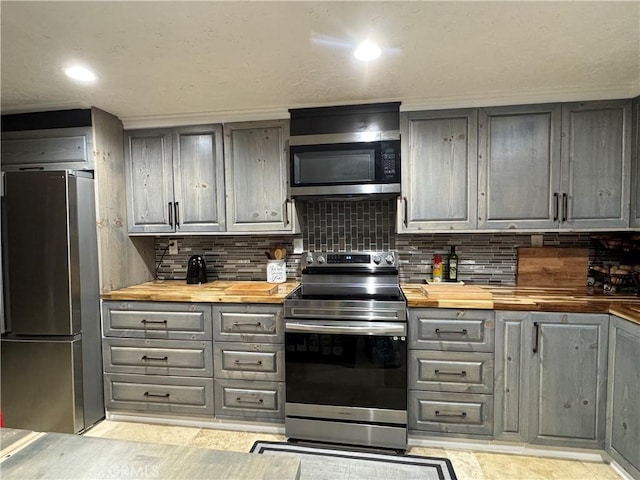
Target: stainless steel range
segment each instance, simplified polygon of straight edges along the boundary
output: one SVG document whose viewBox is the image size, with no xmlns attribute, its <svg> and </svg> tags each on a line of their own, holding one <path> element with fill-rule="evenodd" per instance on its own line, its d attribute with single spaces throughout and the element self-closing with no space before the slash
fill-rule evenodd
<svg viewBox="0 0 640 480">
<path fill-rule="evenodd" d="M 285 299 L 285 354 L 286 388 L 285 423 L 286 436 L 295 440 L 310 440 L 391 448 L 405 450 L 407 442 L 407 345 L 406 300 L 399 286 L 397 253 L 393 252 L 342 252 L 338 253 L 310 252 L 302 256 L 303 265 L 301 285 Z"/>
</svg>

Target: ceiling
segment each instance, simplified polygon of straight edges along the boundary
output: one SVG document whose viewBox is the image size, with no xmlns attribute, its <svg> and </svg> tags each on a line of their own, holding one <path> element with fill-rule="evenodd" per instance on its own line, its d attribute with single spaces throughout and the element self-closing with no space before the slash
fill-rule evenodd
<svg viewBox="0 0 640 480">
<path fill-rule="evenodd" d="M 633 97 L 640 94 L 640 1 L 615 2 L 458 2 L 454 1 L 386 2 L 311 2 L 147 1 L 19 2 L 1 0 L 1 109 L 6 113 L 96 106 L 117 116 L 129 127 L 286 117 L 288 108 L 401 100 L 401 110 Z M 376 39 L 383 49 L 382 58 L 366 64 L 352 57 L 353 44 L 367 36 Z M 100 78 L 92 85 L 83 85 L 66 79 L 61 68 L 77 62 L 92 67 Z"/>
</svg>

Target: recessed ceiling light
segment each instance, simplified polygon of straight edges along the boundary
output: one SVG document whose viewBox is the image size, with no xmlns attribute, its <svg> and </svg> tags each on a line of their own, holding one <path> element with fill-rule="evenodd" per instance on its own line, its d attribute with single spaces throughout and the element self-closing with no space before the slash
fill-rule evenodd
<svg viewBox="0 0 640 480">
<path fill-rule="evenodd" d="M 75 66 L 64 69 L 65 74 L 72 79 L 84 82 L 90 82 L 94 81 L 98 78 L 94 73 L 87 69 L 79 66 Z"/>
<path fill-rule="evenodd" d="M 354 56 L 358 59 L 364 61 L 368 61 L 373 60 L 379 57 L 381 53 L 380 47 L 375 43 L 369 40 L 366 40 L 359 45 L 354 52 Z"/>
</svg>

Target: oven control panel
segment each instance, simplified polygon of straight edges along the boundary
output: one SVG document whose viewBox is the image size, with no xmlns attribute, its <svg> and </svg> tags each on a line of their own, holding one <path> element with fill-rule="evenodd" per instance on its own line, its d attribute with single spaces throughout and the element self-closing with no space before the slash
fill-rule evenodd
<svg viewBox="0 0 640 480">
<path fill-rule="evenodd" d="M 396 252 L 386 251 L 388 252 L 308 252 L 303 255 L 303 260 L 306 266 L 311 266 L 344 267 L 345 269 L 357 267 L 365 267 L 374 268 L 379 266 L 384 267 L 398 267 L 398 258 Z"/>
</svg>

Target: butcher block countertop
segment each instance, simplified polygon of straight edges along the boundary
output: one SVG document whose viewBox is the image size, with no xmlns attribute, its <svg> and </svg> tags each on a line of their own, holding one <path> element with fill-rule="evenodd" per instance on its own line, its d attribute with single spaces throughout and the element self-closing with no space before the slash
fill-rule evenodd
<svg viewBox="0 0 640 480">
<path fill-rule="evenodd" d="M 113 291 L 101 295 L 102 300 L 153 301 L 195 302 L 226 303 L 260 303 L 279 304 L 283 303 L 285 297 L 300 284 L 296 281 L 290 281 L 279 284 L 273 284 L 265 282 L 213 281 L 204 284 L 186 284 L 184 280 L 157 280 Z"/>
<path fill-rule="evenodd" d="M 485 309 L 591 313 L 612 313 L 631 321 L 640 324 L 640 296 L 602 295 L 589 294 L 586 289 L 566 288 L 509 287 L 472 285 L 474 290 L 468 297 L 458 291 L 464 291 L 467 285 L 451 286 L 452 294 L 448 296 L 443 290 L 431 297 L 425 295 L 422 284 L 403 284 L 402 288 L 410 307 Z M 282 304 L 286 296 L 300 284 L 296 280 L 278 284 L 264 282 L 213 281 L 205 284 L 188 285 L 182 280 L 157 280 L 113 291 L 100 296 L 105 300 L 231 303 L 257 303 Z M 489 292 L 491 296 L 482 296 L 477 293 L 479 289 Z"/>
<path fill-rule="evenodd" d="M 440 293 L 433 298 L 425 295 L 421 284 L 403 284 L 402 289 L 407 299 L 408 307 L 463 308 L 509 310 L 573 312 L 582 313 L 612 313 L 631 321 L 640 324 L 640 296 L 605 295 L 589 294 L 588 289 L 562 288 L 513 287 L 480 286 L 492 294 L 492 299 L 474 299 L 466 300 L 461 294 L 453 295 L 449 298 Z M 450 288 L 460 288 L 464 290 L 464 286 Z"/>
</svg>

